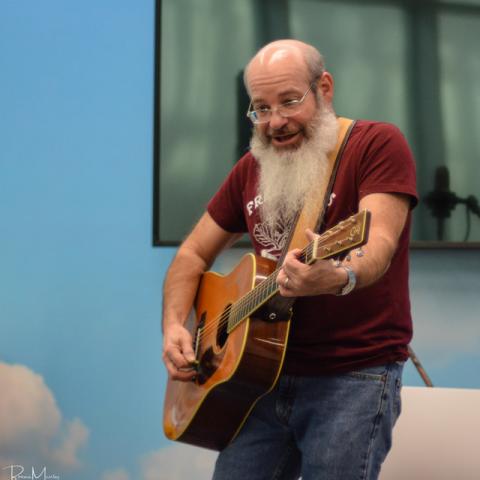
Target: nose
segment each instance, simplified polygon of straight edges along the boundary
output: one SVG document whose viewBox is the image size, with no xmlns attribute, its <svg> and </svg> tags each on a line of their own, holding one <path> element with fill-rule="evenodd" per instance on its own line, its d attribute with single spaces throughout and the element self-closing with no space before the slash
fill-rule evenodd
<svg viewBox="0 0 480 480">
<path fill-rule="evenodd" d="M 288 122 L 288 118 L 284 117 L 276 110 L 273 110 L 271 116 L 269 123 L 270 128 L 274 130 L 278 130 L 285 126 Z"/>
</svg>

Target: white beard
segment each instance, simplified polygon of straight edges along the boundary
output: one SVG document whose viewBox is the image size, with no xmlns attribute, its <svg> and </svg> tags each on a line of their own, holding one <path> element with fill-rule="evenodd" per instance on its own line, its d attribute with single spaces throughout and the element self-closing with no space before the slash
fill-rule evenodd
<svg viewBox="0 0 480 480">
<path fill-rule="evenodd" d="M 258 191 L 263 200 L 260 211 L 262 220 L 272 227 L 278 224 L 289 225 L 305 203 L 307 203 L 315 188 L 325 175 L 328 162 L 328 153 L 332 151 L 336 145 L 338 132 L 338 123 L 334 113 L 323 106 L 323 102 L 320 97 L 318 111 L 307 128 L 306 137 L 297 149 L 281 151 L 276 149 L 265 140 L 258 132 L 254 131 L 251 141 L 251 152 L 259 164 L 260 168 Z"/>
</svg>

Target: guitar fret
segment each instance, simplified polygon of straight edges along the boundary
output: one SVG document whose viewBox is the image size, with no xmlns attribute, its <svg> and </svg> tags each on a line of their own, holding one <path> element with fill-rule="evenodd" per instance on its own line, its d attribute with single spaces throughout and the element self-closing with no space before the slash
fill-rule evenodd
<svg viewBox="0 0 480 480">
<path fill-rule="evenodd" d="M 239 319 L 241 319 L 245 318 L 245 303 L 244 301 L 239 312 Z"/>
<path fill-rule="evenodd" d="M 227 328 L 229 331 L 232 327 L 233 322 L 234 324 L 237 309 L 235 305 L 232 305 L 230 312 L 227 318 Z"/>
<path fill-rule="evenodd" d="M 250 311 L 249 304 L 247 304 L 243 306 L 242 313 L 241 318 L 244 319 L 248 318 L 250 314 Z"/>
<path fill-rule="evenodd" d="M 237 310 L 235 314 L 236 315 L 232 317 L 230 322 L 229 323 L 229 329 L 231 329 L 235 328 L 239 321 L 240 316 L 238 310 Z"/>
<path fill-rule="evenodd" d="M 270 282 L 272 284 L 269 287 L 269 292 L 268 290 L 269 295 L 276 291 L 278 287 L 276 283 L 277 282 Z"/>
<path fill-rule="evenodd" d="M 309 244 L 305 249 L 305 253 L 304 257 L 305 259 L 304 263 L 308 265 L 309 264 L 310 264 L 312 256 L 311 253 L 312 253 L 312 249 L 309 247 L 313 244 Z"/>
</svg>

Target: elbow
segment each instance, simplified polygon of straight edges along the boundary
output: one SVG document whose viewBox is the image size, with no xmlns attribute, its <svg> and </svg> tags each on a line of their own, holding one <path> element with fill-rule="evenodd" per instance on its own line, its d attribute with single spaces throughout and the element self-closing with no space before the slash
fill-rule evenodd
<svg viewBox="0 0 480 480">
<path fill-rule="evenodd" d="M 390 267 L 393 258 L 397 249 L 398 245 L 398 240 L 387 235 L 380 235 L 381 248 L 382 254 L 379 259 L 377 273 L 378 277 L 377 280 L 384 276 L 387 272 Z"/>
</svg>

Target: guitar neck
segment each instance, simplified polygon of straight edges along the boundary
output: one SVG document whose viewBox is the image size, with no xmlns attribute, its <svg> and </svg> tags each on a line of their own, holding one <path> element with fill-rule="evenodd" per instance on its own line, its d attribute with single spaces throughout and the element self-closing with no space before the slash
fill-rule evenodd
<svg viewBox="0 0 480 480">
<path fill-rule="evenodd" d="M 346 219 L 316 238 L 305 247 L 298 256 L 299 260 L 308 265 L 312 264 L 317 260 L 335 257 L 349 251 L 366 243 L 367 239 L 370 214 L 366 209 Z M 238 325 L 249 317 L 271 298 L 279 292 L 276 280 L 281 267 L 279 267 L 257 286 L 233 304 L 230 310 L 227 329 L 229 333 Z"/>
</svg>

